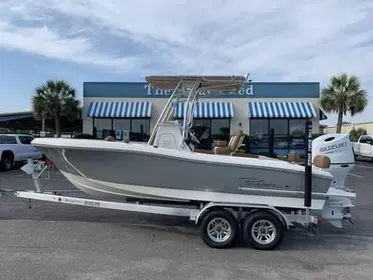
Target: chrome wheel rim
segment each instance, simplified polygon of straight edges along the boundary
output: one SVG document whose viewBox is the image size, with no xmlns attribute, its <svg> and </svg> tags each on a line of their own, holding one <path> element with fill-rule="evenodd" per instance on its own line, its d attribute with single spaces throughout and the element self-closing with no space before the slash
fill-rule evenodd
<svg viewBox="0 0 373 280">
<path fill-rule="evenodd" d="M 209 238 L 215 242 L 224 242 L 230 238 L 232 231 L 231 225 L 230 224 L 226 219 L 222 218 L 214 218 L 208 223 L 207 228 L 207 233 Z"/>
<path fill-rule="evenodd" d="M 264 245 L 271 243 L 275 239 L 276 235 L 276 229 L 274 225 L 271 221 L 263 219 L 255 222 L 252 227 L 251 232 L 253 239 L 258 243 Z"/>
</svg>

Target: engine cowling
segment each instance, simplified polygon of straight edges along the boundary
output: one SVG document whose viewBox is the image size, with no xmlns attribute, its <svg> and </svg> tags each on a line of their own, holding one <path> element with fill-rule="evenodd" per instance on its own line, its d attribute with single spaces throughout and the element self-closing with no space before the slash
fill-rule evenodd
<svg viewBox="0 0 373 280">
<path fill-rule="evenodd" d="M 352 145 L 349 139 L 348 134 L 328 134 L 317 137 L 313 140 L 312 151 L 312 161 L 314 162 L 315 157 L 319 155 L 323 155 L 329 157 L 330 161 L 330 166 L 327 168 L 319 168 L 330 173 L 334 176 L 333 187 L 341 189 L 346 189 L 345 185 L 345 181 L 349 172 L 352 170 L 355 164 L 355 159 Z"/>
</svg>

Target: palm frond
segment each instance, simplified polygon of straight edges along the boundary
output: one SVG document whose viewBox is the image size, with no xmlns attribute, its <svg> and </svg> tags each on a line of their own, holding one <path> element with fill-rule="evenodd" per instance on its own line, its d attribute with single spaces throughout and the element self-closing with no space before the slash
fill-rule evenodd
<svg viewBox="0 0 373 280">
<path fill-rule="evenodd" d="M 340 112 L 344 115 L 348 113 L 352 115 L 363 111 L 367 106 L 368 102 L 367 93 L 361 87 L 360 81 L 356 75 L 349 76 L 345 73 L 342 73 L 337 76 L 332 76 L 330 79 L 329 84 L 326 88 L 322 89 L 321 93 L 322 97 L 320 102 L 325 111 L 335 113 L 340 113 Z"/>
<path fill-rule="evenodd" d="M 368 103 L 367 92 L 364 90 L 360 90 L 353 94 L 351 95 L 349 99 L 349 109 L 351 116 L 354 116 L 356 114 L 364 111 L 368 105 Z"/>
<path fill-rule="evenodd" d="M 37 118 L 41 117 L 43 114 L 51 118 L 66 116 L 68 115 L 70 111 L 78 110 L 80 105 L 79 101 L 75 102 L 76 93 L 76 89 L 63 80 L 53 80 L 49 79 L 44 83 L 36 87 L 32 102 L 33 102 L 33 109 L 34 113 Z"/>
</svg>

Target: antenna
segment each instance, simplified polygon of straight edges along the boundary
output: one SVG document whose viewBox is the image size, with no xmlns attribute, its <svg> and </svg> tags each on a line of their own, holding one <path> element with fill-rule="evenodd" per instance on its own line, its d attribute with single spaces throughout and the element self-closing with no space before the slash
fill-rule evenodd
<svg viewBox="0 0 373 280">
<path fill-rule="evenodd" d="M 245 76 L 245 80 L 244 81 L 241 85 L 240 89 L 238 90 L 239 92 L 246 83 L 250 75 L 249 71 Z"/>
</svg>

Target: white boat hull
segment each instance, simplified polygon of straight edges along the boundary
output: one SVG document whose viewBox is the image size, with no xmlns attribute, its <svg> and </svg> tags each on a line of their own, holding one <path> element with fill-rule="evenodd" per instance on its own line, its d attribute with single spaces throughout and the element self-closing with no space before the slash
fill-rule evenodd
<svg viewBox="0 0 373 280">
<path fill-rule="evenodd" d="M 233 194 L 210 191 L 202 191 L 151 187 L 135 185 L 120 184 L 111 182 L 101 181 L 91 179 L 61 171 L 64 176 L 76 187 L 87 194 L 97 197 L 119 199 L 120 197 L 124 198 L 136 198 L 184 202 L 197 201 L 208 201 L 232 203 L 250 203 L 270 205 L 275 207 L 301 209 L 304 208 L 304 201 L 302 197 L 297 198 L 284 196 L 262 195 Z M 327 198 L 326 194 L 314 194 L 314 196 L 319 196 L 319 198 L 314 198 L 312 201 L 312 209 L 317 210 L 322 210 Z"/>
</svg>

